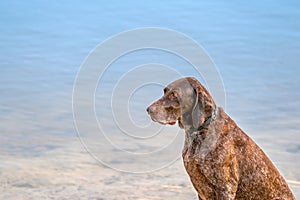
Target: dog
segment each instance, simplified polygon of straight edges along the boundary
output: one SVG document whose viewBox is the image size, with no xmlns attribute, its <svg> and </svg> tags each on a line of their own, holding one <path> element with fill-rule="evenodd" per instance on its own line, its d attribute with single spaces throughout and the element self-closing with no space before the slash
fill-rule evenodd
<svg viewBox="0 0 300 200">
<path fill-rule="evenodd" d="M 230 117 L 225 112 L 221 107 L 217 107 L 212 97 L 205 88 L 197 79 L 190 77 L 186 77 L 175 81 L 164 88 L 164 96 L 147 107 L 147 111 L 153 121 L 164 125 L 168 124 L 173 125 L 178 122 L 179 127 L 185 130 L 185 140 L 182 155 L 185 168 L 198 195 L 199 200 L 210 200 L 214 199 L 227 200 L 287 200 L 294 200 L 295 198 L 284 178 L 266 155 L 250 137 L 246 135 Z"/>
</svg>

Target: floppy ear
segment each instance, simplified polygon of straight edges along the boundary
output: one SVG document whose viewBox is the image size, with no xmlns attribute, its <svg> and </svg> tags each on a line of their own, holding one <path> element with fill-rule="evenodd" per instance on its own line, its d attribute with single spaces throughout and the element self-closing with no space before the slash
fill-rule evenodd
<svg viewBox="0 0 300 200">
<path fill-rule="evenodd" d="M 189 80 L 190 85 L 193 89 L 194 94 L 193 95 L 193 100 L 194 100 L 192 109 L 191 110 L 191 122 L 194 128 L 198 129 L 200 125 L 204 123 L 206 117 L 209 117 L 212 113 L 216 106 L 212 98 L 207 90 L 194 78 L 187 78 L 188 82 Z"/>
<path fill-rule="evenodd" d="M 197 129 L 202 122 L 199 121 L 201 121 L 201 117 L 203 113 L 202 114 L 199 102 L 199 92 L 194 87 L 194 94 L 195 92 L 194 99 L 194 105 L 192 111 L 192 121 L 193 127 Z"/>
</svg>

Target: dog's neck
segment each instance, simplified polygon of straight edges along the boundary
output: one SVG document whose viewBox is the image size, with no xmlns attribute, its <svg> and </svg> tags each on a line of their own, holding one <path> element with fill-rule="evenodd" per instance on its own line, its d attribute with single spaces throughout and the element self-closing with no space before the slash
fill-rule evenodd
<svg viewBox="0 0 300 200">
<path fill-rule="evenodd" d="M 179 122 L 179 127 L 185 130 L 186 133 L 189 133 L 198 132 L 205 128 L 213 121 L 214 121 L 218 113 L 218 107 L 215 107 L 212 111 L 204 113 L 202 118 L 202 122 L 198 127 L 194 127 L 193 123 L 192 122 L 192 116 L 190 113 L 184 114 L 183 115 L 180 119 Z"/>
<path fill-rule="evenodd" d="M 206 118 L 206 119 L 202 125 L 201 125 L 196 129 L 190 124 L 185 124 L 183 128 L 185 129 L 185 141 L 184 145 L 183 152 L 185 152 L 189 149 L 191 150 L 190 147 L 198 146 L 199 150 L 199 156 L 204 158 L 212 149 L 214 149 L 216 143 L 219 137 L 220 131 L 221 130 L 216 130 L 219 128 L 214 127 L 213 123 L 217 118 L 217 117 L 220 113 L 218 112 L 222 113 L 222 109 L 217 108 L 211 113 L 210 117 Z M 189 156 L 193 156 L 193 153 L 190 152 Z M 219 123 L 221 122 L 217 122 L 215 123 Z"/>
</svg>

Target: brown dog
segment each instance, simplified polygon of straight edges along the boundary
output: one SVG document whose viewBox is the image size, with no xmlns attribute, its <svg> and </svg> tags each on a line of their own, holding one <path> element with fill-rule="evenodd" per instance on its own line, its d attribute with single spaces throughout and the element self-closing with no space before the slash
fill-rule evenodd
<svg viewBox="0 0 300 200">
<path fill-rule="evenodd" d="M 179 126 L 185 130 L 185 142 L 182 154 L 185 167 L 198 194 L 198 198 L 204 200 L 218 199 L 227 200 L 234 199 L 238 200 L 242 199 L 247 200 L 263 200 L 280 199 L 290 200 L 295 199 L 285 180 L 262 150 L 256 145 L 252 139 L 248 137 L 224 111 L 222 108 L 217 108 L 214 101 L 208 91 L 194 78 L 182 78 L 168 85 L 164 90 L 164 96 L 146 109 L 153 121 L 163 124 L 174 124 L 178 121 Z"/>
</svg>

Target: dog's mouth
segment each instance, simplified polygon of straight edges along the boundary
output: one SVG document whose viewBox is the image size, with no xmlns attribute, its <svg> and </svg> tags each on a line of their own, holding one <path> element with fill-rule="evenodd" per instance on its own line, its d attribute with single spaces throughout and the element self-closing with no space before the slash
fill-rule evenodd
<svg viewBox="0 0 300 200">
<path fill-rule="evenodd" d="M 177 121 L 178 120 L 172 119 L 167 119 L 169 120 L 163 119 L 161 119 L 156 116 L 155 116 L 151 114 L 149 114 L 152 120 L 152 121 L 157 122 L 163 125 L 167 125 L 167 124 L 171 125 L 175 125 Z"/>
<path fill-rule="evenodd" d="M 176 121 L 172 122 L 168 122 L 169 125 L 173 125 L 176 124 Z"/>
<path fill-rule="evenodd" d="M 163 125 L 167 125 L 167 124 L 171 125 L 175 125 L 176 123 L 176 121 L 162 121 L 155 119 L 157 118 L 151 117 L 151 119 L 155 122 L 157 122 Z"/>
<path fill-rule="evenodd" d="M 159 123 L 163 125 L 168 125 L 166 124 L 172 125 L 176 124 L 176 121 L 166 122 L 159 121 L 155 120 L 152 120 Z"/>
</svg>

